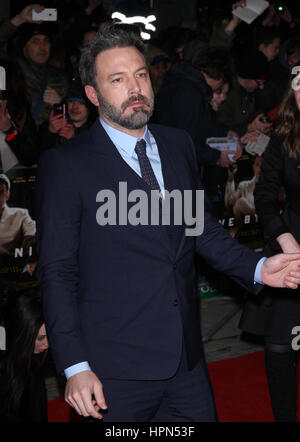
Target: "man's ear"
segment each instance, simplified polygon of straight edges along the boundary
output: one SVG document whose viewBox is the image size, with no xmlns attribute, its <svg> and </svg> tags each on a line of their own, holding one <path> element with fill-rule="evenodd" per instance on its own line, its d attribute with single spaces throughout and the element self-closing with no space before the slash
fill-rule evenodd
<svg viewBox="0 0 300 442">
<path fill-rule="evenodd" d="M 99 103 L 96 91 L 94 87 L 90 85 L 86 85 L 85 87 L 85 91 L 88 98 L 91 102 L 91 103 L 97 107 L 99 107 Z"/>
</svg>

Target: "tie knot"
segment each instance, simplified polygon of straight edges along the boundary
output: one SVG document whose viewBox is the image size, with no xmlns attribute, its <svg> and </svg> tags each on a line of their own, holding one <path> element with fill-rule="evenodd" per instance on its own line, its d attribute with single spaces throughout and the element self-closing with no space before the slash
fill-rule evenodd
<svg viewBox="0 0 300 442">
<path fill-rule="evenodd" d="M 143 154 L 145 154 L 146 150 L 146 143 L 144 139 L 140 139 L 142 140 L 137 141 L 135 148 L 135 150 L 137 154 L 138 155 L 142 153 Z"/>
</svg>

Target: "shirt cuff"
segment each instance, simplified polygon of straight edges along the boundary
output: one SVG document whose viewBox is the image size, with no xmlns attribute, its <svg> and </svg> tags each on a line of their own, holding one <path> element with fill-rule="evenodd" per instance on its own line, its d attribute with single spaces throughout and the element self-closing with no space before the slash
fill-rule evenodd
<svg viewBox="0 0 300 442">
<path fill-rule="evenodd" d="M 263 262 L 268 258 L 264 257 L 260 259 L 257 264 L 256 267 L 254 278 L 254 283 L 258 283 L 263 285 L 263 283 L 260 278 L 260 273 Z"/>
<path fill-rule="evenodd" d="M 64 370 L 65 375 L 67 379 L 74 375 L 87 370 L 91 370 L 91 369 L 88 362 L 86 361 L 79 363 L 71 366 Z"/>
</svg>

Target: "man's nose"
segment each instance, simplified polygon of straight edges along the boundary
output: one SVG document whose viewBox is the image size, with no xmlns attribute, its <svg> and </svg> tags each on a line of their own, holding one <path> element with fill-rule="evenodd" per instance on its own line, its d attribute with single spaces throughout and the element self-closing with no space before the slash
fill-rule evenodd
<svg viewBox="0 0 300 442">
<path fill-rule="evenodd" d="M 141 91 L 141 87 L 139 81 L 136 77 L 132 77 L 130 82 L 129 89 L 130 93 L 134 94 L 142 92 Z"/>
</svg>

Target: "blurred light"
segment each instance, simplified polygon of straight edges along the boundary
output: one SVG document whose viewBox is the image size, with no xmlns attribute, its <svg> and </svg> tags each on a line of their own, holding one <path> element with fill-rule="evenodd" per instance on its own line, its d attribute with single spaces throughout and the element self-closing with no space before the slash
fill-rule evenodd
<svg viewBox="0 0 300 442">
<path fill-rule="evenodd" d="M 117 11 L 112 14 L 111 18 L 114 19 L 120 20 L 121 23 L 128 24 L 133 24 L 140 23 L 144 25 L 145 29 L 151 31 L 155 32 L 156 29 L 152 22 L 156 21 L 156 17 L 153 14 L 146 17 L 144 16 L 136 16 L 128 17 L 124 14 L 120 12 Z M 144 39 L 150 39 L 151 37 L 150 33 L 145 32 L 141 32 L 141 37 Z"/>
<path fill-rule="evenodd" d="M 151 39 L 151 35 L 147 33 L 143 32 L 140 33 L 140 34 L 143 39 L 145 40 L 149 40 Z"/>
</svg>

